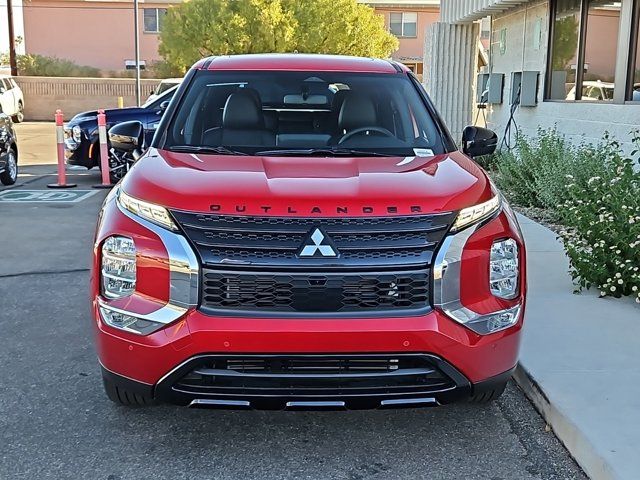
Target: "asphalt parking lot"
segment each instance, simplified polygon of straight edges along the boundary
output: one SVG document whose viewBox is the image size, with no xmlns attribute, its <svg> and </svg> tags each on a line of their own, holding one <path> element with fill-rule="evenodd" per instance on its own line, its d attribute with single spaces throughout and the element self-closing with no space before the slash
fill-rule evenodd
<svg viewBox="0 0 640 480">
<path fill-rule="evenodd" d="M 89 265 L 96 215 L 106 192 L 93 190 L 90 197 L 75 203 L 44 203 L 0 202 L 0 350 L 0 479 L 70 478 L 128 479 L 149 477 L 175 479 L 417 479 L 581 479 L 585 477 L 519 389 L 512 384 L 499 402 L 486 406 L 461 404 L 435 409 L 359 412 L 239 412 L 194 410 L 165 405 L 140 410 L 117 407 L 104 396 L 93 345 L 88 292 Z M 18 183 L 11 192 L 45 191 L 55 169 L 52 126 L 47 124 L 19 125 L 20 148 L 25 160 Z M 69 174 L 82 191 L 99 182 L 98 172 L 74 171 Z M 6 194 L 7 187 L 0 187 L 0 198 Z"/>
</svg>

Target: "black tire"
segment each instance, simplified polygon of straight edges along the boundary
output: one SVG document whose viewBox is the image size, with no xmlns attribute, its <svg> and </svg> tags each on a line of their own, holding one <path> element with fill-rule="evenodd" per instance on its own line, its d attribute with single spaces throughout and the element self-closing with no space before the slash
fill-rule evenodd
<svg viewBox="0 0 640 480">
<path fill-rule="evenodd" d="M 483 404 L 492 402 L 498 399 L 503 393 L 505 389 L 508 382 L 504 381 L 503 383 L 497 385 L 491 389 L 476 393 L 470 397 L 469 401 L 472 403 Z"/>
<path fill-rule="evenodd" d="M 15 124 L 16 123 L 22 123 L 24 120 L 24 106 L 22 102 L 19 102 L 18 107 L 18 113 L 15 114 L 12 118 Z"/>
<path fill-rule="evenodd" d="M 130 407 L 145 407 L 154 405 L 156 402 L 149 396 L 138 393 L 134 393 L 116 385 L 109 380 L 103 377 L 103 383 L 105 391 L 109 399 L 113 402 L 120 405 Z"/>
<path fill-rule="evenodd" d="M 7 155 L 7 164 L 5 169 L 0 175 L 0 182 L 4 185 L 12 185 L 16 182 L 18 174 L 18 163 L 17 156 L 14 150 L 12 148 Z"/>
</svg>

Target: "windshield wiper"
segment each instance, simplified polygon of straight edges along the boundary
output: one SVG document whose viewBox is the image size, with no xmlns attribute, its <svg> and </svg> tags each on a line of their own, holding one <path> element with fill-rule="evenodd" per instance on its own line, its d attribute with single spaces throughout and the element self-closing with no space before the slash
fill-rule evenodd
<svg viewBox="0 0 640 480">
<path fill-rule="evenodd" d="M 169 151 L 187 153 L 202 153 L 207 154 L 230 155 L 239 155 L 244 156 L 248 155 L 247 153 L 230 149 L 223 146 L 202 146 L 180 145 L 166 147 Z"/>
<path fill-rule="evenodd" d="M 309 148 L 307 149 L 279 149 L 259 151 L 255 153 L 255 155 L 262 156 L 312 156 L 316 155 L 339 156 L 370 156 L 391 157 L 404 156 L 401 154 L 390 154 L 375 152 L 354 149 L 344 148 Z"/>
</svg>

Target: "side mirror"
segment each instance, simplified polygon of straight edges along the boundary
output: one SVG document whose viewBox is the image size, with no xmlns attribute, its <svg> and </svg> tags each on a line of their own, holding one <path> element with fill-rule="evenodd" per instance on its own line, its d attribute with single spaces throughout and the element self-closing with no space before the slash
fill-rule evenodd
<svg viewBox="0 0 640 480">
<path fill-rule="evenodd" d="M 4 87 L 0 87 L 0 94 L 2 94 L 6 92 L 6 88 Z"/>
<path fill-rule="evenodd" d="M 472 126 L 468 126 L 463 130 L 462 141 L 462 149 L 464 153 L 473 158 L 491 154 L 495 152 L 498 142 L 498 138 L 495 132 L 485 128 Z"/>
<path fill-rule="evenodd" d="M 168 100 L 161 102 L 160 106 L 159 104 L 159 109 L 160 113 L 164 113 L 164 111 L 168 108 L 170 101 Z"/>
<path fill-rule="evenodd" d="M 110 143 L 112 148 L 129 153 L 143 148 L 144 140 L 144 128 L 142 123 L 138 121 L 128 121 L 113 126 L 108 133 Z"/>
</svg>

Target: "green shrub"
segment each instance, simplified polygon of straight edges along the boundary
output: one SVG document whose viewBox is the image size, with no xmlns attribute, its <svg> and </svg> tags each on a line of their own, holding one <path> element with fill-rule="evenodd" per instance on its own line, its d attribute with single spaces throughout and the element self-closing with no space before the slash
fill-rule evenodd
<svg viewBox="0 0 640 480">
<path fill-rule="evenodd" d="M 17 62 L 19 75 L 34 76 L 65 77 L 100 77 L 100 70 L 96 68 L 87 66 L 80 66 L 69 60 L 62 59 L 35 54 L 28 54 L 26 55 L 17 55 Z M 8 59 L 0 58 L 0 63 L 8 63 Z"/>
<path fill-rule="evenodd" d="M 630 158 L 624 156 L 619 144 L 606 134 L 602 142 L 595 146 L 586 144 L 572 147 L 556 130 L 539 130 L 537 138 L 532 140 L 519 135 L 514 151 L 500 152 L 495 160 L 496 179 L 504 194 L 516 205 L 543 208 L 565 227 L 560 234 L 570 261 L 570 272 L 578 289 L 597 287 L 603 296 L 633 296 L 640 304 L 640 174 L 638 162 L 640 155 L 640 133 L 634 134 L 633 143 L 637 147 Z"/>
<path fill-rule="evenodd" d="M 572 177 L 567 187 L 570 198 L 557 207 L 562 223 L 568 227 L 561 234 L 571 265 L 571 274 L 579 289 L 597 287 L 603 296 L 617 297 L 631 295 L 640 303 L 640 174 L 637 160 L 640 150 L 640 136 L 635 134 L 634 143 L 637 148 L 632 154 L 633 159 L 622 156 L 618 145 L 608 139 L 596 149 L 605 172 L 588 179 L 586 185 L 574 183 Z"/>
<path fill-rule="evenodd" d="M 185 72 L 183 69 L 176 67 L 165 60 L 159 60 L 151 63 L 149 71 L 153 73 L 153 78 L 161 79 L 168 78 L 179 78 L 184 76 Z"/>
<path fill-rule="evenodd" d="M 566 187 L 568 174 L 573 177 L 573 183 L 585 186 L 588 179 L 603 173 L 604 167 L 601 161 L 599 149 L 586 145 L 575 147 L 554 129 L 539 129 L 537 138 L 532 139 L 519 135 L 516 140 L 515 150 L 500 153 L 496 161 L 497 179 L 498 183 L 510 200 L 517 205 L 551 209 L 569 199 L 569 193 Z"/>
</svg>

